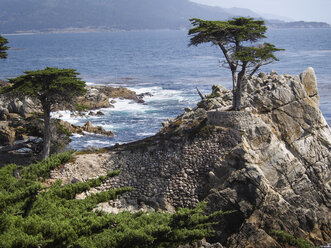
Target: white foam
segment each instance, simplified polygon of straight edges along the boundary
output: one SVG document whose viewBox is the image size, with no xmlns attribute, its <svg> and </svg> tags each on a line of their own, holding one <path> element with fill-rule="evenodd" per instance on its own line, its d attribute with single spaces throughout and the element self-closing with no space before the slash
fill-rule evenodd
<svg viewBox="0 0 331 248">
<path fill-rule="evenodd" d="M 84 136 L 85 135 L 74 133 L 72 134 L 72 138 L 80 138 Z"/>
<path fill-rule="evenodd" d="M 138 133 L 135 135 L 140 136 L 151 136 L 155 134 L 155 132 L 141 132 L 143 133 Z"/>
<path fill-rule="evenodd" d="M 72 112 L 68 111 L 58 111 L 56 112 L 52 112 L 51 114 L 52 118 L 57 118 L 62 120 L 65 121 L 70 122 L 68 123 L 76 125 L 80 123 L 81 123 L 81 118 L 74 117 L 72 116 Z"/>
<path fill-rule="evenodd" d="M 133 87 L 128 87 L 128 89 L 133 91 L 137 93 L 138 94 L 146 93 L 150 93 L 154 94 L 152 93 L 162 90 L 162 87 L 157 86 L 154 86 L 150 87 L 141 87 L 137 88 Z"/>
<path fill-rule="evenodd" d="M 108 141 L 94 140 L 90 140 L 86 141 L 86 146 L 92 146 L 101 145 L 106 146 L 111 144 L 112 143 Z"/>
<path fill-rule="evenodd" d="M 108 109 L 110 112 L 116 111 L 127 112 L 143 112 L 151 110 L 155 110 L 150 106 L 139 103 L 137 103 L 131 100 L 121 99 L 115 99 L 116 103 L 112 104 L 114 105 L 114 108 Z"/>
<path fill-rule="evenodd" d="M 103 123 L 98 123 L 98 126 L 102 126 L 106 131 L 110 131 L 114 129 L 116 127 L 114 125 L 110 124 L 105 124 L 102 122 Z"/>
<path fill-rule="evenodd" d="M 88 86 L 91 86 L 98 85 L 94 82 L 86 82 L 87 87 Z"/>
<path fill-rule="evenodd" d="M 147 87 L 131 88 L 129 89 L 134 91 L 138 94 L 147 93 L 151 93 L 152 95 L 151 97 L 147 96 L 144 97 L 145 102 L 160 101 L 165 101 L 174 100 L 183 101 L 184 99 L 183 94 L 184 92 L 180 90 L 173 90 L 163 89 L 162 87 L 158 86 L 155 86 L 151 87 Z"/>
</svg>

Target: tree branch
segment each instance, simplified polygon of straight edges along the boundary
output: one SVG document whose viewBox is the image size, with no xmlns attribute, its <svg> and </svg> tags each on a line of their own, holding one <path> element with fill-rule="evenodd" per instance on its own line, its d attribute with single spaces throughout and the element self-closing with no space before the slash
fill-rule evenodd
<svg viewBox="0 0 331 248">
<path fill-rule="evenodd" d="M 203 95 L 197 87 L 196 88 L 196 89 L 198 93 L 202 100 L 206 99 L 206 96 Z"/>
<path fill-rule="evenodd" d="M 218 43 L 218 45 L 222 51 L 224 55 L 227 62 L 228 63 L 231 70 L 232 71 L 236 71 L 236 67 L 230 57 L 226 48 L 220 43 Z"/>
</svg>

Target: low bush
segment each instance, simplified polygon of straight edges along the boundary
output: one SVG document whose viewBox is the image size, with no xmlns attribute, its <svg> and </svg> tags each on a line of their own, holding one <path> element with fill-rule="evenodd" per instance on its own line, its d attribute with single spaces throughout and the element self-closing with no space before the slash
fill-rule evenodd
<svg viewBox="0 0 331 248">
<path fill-rule="evenodd" d="M 313 246 L 307 241 L 299 238 L 296 238 L 289 234 L 279 230 L 273 230 L 271 233 L 272 237 L 273 235 L 279 243 L 284 244 L 290 245 L 299 248 L 317 248 Z"/>
<path fill-rule="evenodd" d="M 213 235 L 212 225 L 218 222 L 223 214 L 222 210 L 209 215 L 204 214 L 205 203 L 201 203 L 196 209 L 180 209 L 174 214 L 163 212 L 140 212 L 136 213 L 124 212 L 115 215 L 94 210 L 99 203 L 109 201 L 116 198 L 124 193 L 133 190 L 129 187 L 113 189 L 96 194 L 92 194 L 81 200 L 75 199 L 76 194 L 87 191 L 91 188 L 99 186 L 110 178 L 119 175 L 119 171 L 110 172 L 105 176 L 83 182 L 63 186 L 60 180 L 47 187 L 42 186 L 41 181 L 48 177 L 51 170 L 70 160 L 71 152 L 55 155 L 44 161 L 22 168 L 14 164 L 8 165 L 0 169 L 0 248 L 15 247 L 102 247 L 175 247 Z"/>
</svg>

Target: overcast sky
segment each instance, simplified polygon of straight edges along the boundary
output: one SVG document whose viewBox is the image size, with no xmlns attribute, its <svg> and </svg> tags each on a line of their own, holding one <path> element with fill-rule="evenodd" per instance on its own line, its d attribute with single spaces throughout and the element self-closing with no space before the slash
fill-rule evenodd
<svg viewBox="0 0 331 248">
<path fill-rule="evenodd" d="M 270 14 L 287 17 L 296 21 L 302 20 L 307 21 L 318 21 L 327 22 L 331 25 L 331 0 L 190 0 L 192 1 L 204 4 L 219 6 L 225 8 L 237 7 L 244 8 L 248 8 L 258 13 Z"/>
</svg>

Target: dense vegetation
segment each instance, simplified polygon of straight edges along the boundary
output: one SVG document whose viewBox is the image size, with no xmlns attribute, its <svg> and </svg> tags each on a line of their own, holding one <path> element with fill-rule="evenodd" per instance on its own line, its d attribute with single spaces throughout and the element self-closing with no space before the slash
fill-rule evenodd
<svg viewBox="0 0 331 248">
<path fill-rule="evenodd" d="M 224 213 L 219 211 L 209 215 L 204 214 L 204 202 L 194 209 L 180 209 L 174 214 L 155 212 L 145 213 L 141 212 L 135 213 L 123 212 L 116 215 L 93 210 L 99 203 L 111 200 L 128 191 L 133 190 L 129 187 L 120 188 L 89 195 L 84 200 L 75 200 L 76 194 L 87 191 L 91 188 L 99 186 L 109 178 L 118 175 L 120 171 L 113 171 L 104 176 L 84 182 L 61 186 L 61 180 L 52 184 L 46 183 L 49 176 L 49 171 L 70 160 L 72 152 L 68 152 L 52 156 L 44 161 L 21 168 L 14 164 L 7 165 L 0 169 L 0 247 L 110 247 L 174 247 L 212 235 L 212 223 L 217 222 Z"/>
</svg>

